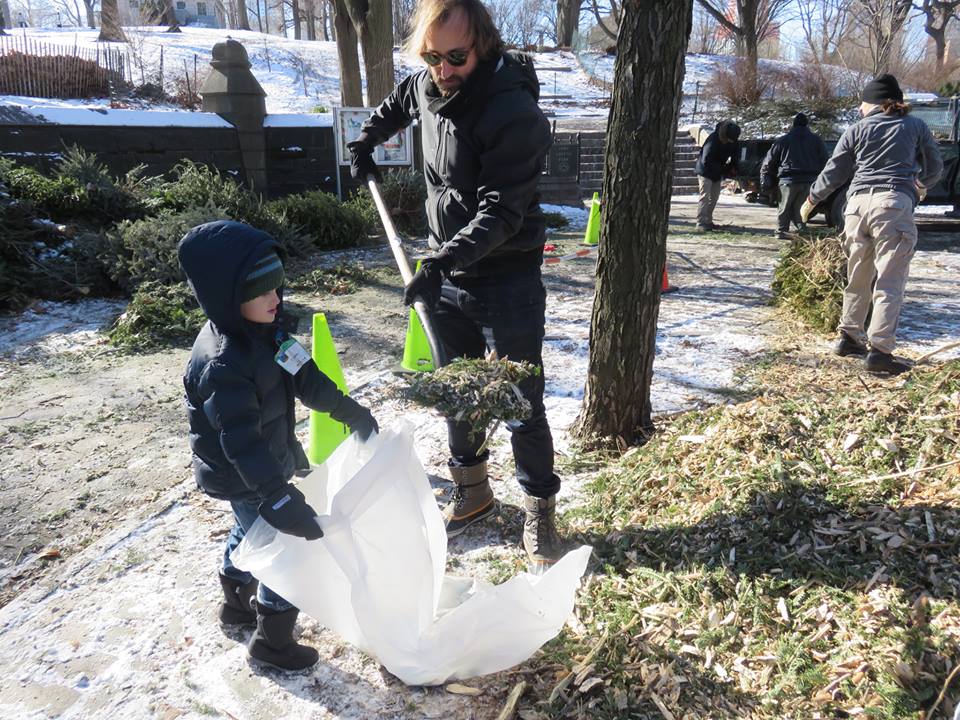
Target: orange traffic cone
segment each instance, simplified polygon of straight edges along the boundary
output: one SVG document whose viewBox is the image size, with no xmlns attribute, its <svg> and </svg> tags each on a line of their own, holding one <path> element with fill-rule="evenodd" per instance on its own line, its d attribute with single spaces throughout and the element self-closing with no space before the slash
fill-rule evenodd
<svg viewBox="0 0 960 720">
<path fill-rule="evenodd" d="M 664 294 L 675 291 L 679 288 L 669 285 L 667 269 L 666 263 L 664 266 L 662 278 L 661 294 Z"/>
</svg>

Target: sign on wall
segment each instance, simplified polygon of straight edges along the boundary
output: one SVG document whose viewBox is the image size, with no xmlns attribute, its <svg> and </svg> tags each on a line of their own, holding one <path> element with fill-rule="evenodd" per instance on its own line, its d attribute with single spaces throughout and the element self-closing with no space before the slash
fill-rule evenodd
<svg viewBox="0 0 960 720">
<path fill-rule="evenodd" d="M 347 145 L 359 136 L 363 124 L 373 111 L 373 108 L 340 107 L 334 109 L 334 125 L 337 159 L 339 165 L 350 165 L 350 155 Z M 409 166 L 413 164 L 412 128 L 409 126 L 375 148 L 374 160 L 377 165 L 394 166 Z"/>
</svg>

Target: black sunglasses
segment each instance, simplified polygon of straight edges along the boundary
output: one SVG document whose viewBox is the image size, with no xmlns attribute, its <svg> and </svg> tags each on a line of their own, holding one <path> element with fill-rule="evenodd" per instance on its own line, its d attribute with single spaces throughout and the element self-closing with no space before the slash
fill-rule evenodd
<svg viewBox="0 0 960 720">
<path fill-rule="evenodd" d="M 432 66 L 439 66 L 445 59 L 451 66 L 458 67 L 463 66 L 467 61 L 472 47 L 464 49 L 456 49 L 444 54 L 432 51 L 421 52 L 420 56 L 427 65 Z"/>
</svg>

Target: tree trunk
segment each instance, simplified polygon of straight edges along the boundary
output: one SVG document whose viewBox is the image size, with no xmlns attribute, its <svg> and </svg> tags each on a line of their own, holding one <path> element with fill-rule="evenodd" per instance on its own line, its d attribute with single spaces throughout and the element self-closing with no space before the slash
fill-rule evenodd
<svg viewBox="0 0 960 720">
<path fill-rule="evenodd" d="M 177 21 L 172 0 L 162 0 L 162 12 L 158 20 L 158 24 L 167 26 L 166 32 L 174 33 L 181 32 L 179 25 Z"/>
<path fill-rule="evenodd" d="M 291 0 L 291 10 L 294 33 L 294 39 L 299 40 L 301 39 L 302 33 L 300 9 L 299 0 Z"/>
<path fill-rule="evenodd" d="M 96 20 L 94 10 L 94 0 L 83 0 L 84 7 L 86 12 L 87 22 L 88 27 L 92 29 L 96 28 Z"/>
<path fill-rule="evenodd" d="M 357 44 L 358 40 L 356 31 L 350 18 L 344 0 L 333 0 L 334 6 L 334 25 L 340 66 L 341 100 L 343 107 L 358 107 L 363 106 L 362 88 Z"/>
<path fill-rule="evenodd" d="M 390 94 L 394 86 L 392 4 L 391 0 L 378 0 L 372 3 L 365 0 L 344 0 L 362 47 L 367 86 L 367 106 L 374 107 Z"/>
<path fill-rule="evenodd" d="M 126 42 L 126 38 L 123 32 L 119 19 L 118 0 L 102 0 L 101 5 L 101 28 L 98 41 L 102 42 L 106 41 L 113 42 Z"/>
<path fill-rule="evenodd" d="M 580 4 L 580 0 L 557 0 L 556 4 L 557 10 L 557 33 L 556 42 L 559 47 L 570 47 L 573 43 L 573 37 L 579 25 Z"/>
<path fill-rule="evenodd" d="M 609 125 L 607 133 L 603 182 L 604 196 L 595 297 L 591 322 L 589 363 L 584 401 L 574 431 L 582 440 L 619 438 L 629 444 L 640 441 L 653 430 L 650 394 L 672 179 L 672 157 L 684 68 L 684 56 L 692 25 L 692 0 L 625 0 L 620 22 Z"/>
<path fill-rule="evenodd" d="M 758 5 L 757 0 L 748 0 L 747 2 L 743 2 L 740 19 L 740 25 L 742 32 L 743 51 L 751 68 L 755 69 L 758 67 L 759 49 L 758 51 L 759 42 L 757 20 Z"/>
<path fill-rule="evenodd" d="M 319 7 L 320 38 L 324 41 L 331 41 L 331 36 L 329 30 L 329 24 L 328 20 L 330 9 L 330 7 L 327 0 L 317 0 Z"/>
<path fill-rule="evenodd" d="M 935 46 L 935 65 L 938 77 L 944 68 L 946 53 L 945 31 L 943 27 L 939 28 L 932 27 L 927 26 L 926 31 L 933 41 Z"/>
<path fill-rule="evenodd" d="M 8 0 L 0 0 L 0 33 L 5 28 L 13 28 L 13 21 Z"/>
<path fill-rule="evenodd" d="M 250 30 L 249 17 L 246 4 L 246 0 L 234 0 L 234 12 L 236 16 L 236 29 L 243 30 Z"/>
</svg>

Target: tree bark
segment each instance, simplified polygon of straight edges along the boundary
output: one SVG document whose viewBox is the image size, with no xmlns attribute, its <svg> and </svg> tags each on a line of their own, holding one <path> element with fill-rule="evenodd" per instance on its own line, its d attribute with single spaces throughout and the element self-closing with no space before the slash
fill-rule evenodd
<svg viewBox="0 0 960 720">
<path fill-rule="evenodd" d="M 559 47 L 570 47 L 573 43 L 573 37 L 579 25 L 580 8 L 581 4 L 580 0 L 557 0 L 556 5 L 557 13 L 556 42 Z"/>
<path fill-rule="evenodd" d="M 346 107 L 358 107 L 363 106 L 362 88 L 360 71 L 357 34 L 345 4 L 345 0 L 332 0 L 334 7 L 334 22 L 340 69 L 341 99 L 342 105 Z"/>
<path fill-rule="evenodd" d="M 960 0 L 923 0 L 921 5 L 913 5 L 924 14 L 925 31 L 935 43 L 935 62 L 938 75 L 943 70 L 946 59 L 946 45 L 945 30 L 949 22 L 957 18 L 957 14 L 960 10 Z"/>
<path fill-rule="evenodd" d="M 302 30 L 299 0 L 291 0 L 291 9 L 294 33 L 294 39 L 300 40 L 302 36 Z"/>
<path fill-rule="evenodd" d="M 692 0 L 625 0 L 622 9 L 604 165 L 604 196 L 595 297 L 591 322 L 589 363 L 584 401 L 574 432 L 586 442 L 596 438 L 619 439 L 629 444 L 641 441 L 653 430 L 650 394 L 662 276 L 665 261 L 672 174 L 672 156 L 684 71 L 684 58 L 692 23 Z"/>
<path fill-rule="evenodd" d="M 8 0 L 0 0 L 0 32 L 2 32 L 4 28 L 13 28 L 13 21 Z"/>
<path fill-rule="evenodd" d="M 376 107 L 392 90 L 395 83 L 393 57 L 392 2 L 388 0 L 344 0 L 362 47 L 367 86 L 367 106 Z"/>
<path fill-rule="evenodd" d="M 101 29 L 97 40 L 101 42 L 107 41 L 112 42 L 126 42 L 126 38 L 121 27 L 117 0 L 102 0 L 101 5 Z"/>
<path fill-rule="evenodd" d="M 83 0 L 84 7 L 86 12 L 87 23 L 88 27 L 92 29 L 96 28 L 96 22 L 94 10 L 94 0 Z"/>
<path fill-rule="evenodd" d="M 177 21 L 172 0 L 162 0 L 162 12 L 158 20 L 158 24 L 167 26 L 166 32 L 174 33 L 181 32 L 180 27 Z"/>
<path fill-rule="evenodd" d="M 249 17 L 246 4 L 246 0 L 234 0 L 234 12 L 236 16 L 236 29 L 243 30 L 250 30 Z"/>
</svg>

